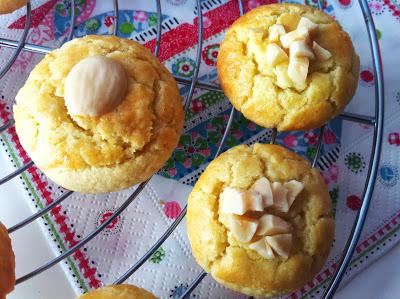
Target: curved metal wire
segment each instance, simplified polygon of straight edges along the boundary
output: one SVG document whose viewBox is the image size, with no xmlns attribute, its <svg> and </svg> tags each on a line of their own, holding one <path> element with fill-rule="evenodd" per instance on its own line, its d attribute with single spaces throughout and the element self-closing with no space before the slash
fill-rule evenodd
<svg viewBox="0 0 400 299">
<path fill-rule="evenodd" d="M 69 34 L 67 38 L 67 41 L 69 41 L 73 38 L 75 26 L 75 17 L 76 13 L 75 11 L 76 9 L 75 0 L 70 0 L 71 6 L 71 21 L 70 30 Z"/>
<path fill-rule="evenodd" d="M 113 0 L 114 17 L 113 24 L 113 35 L 118 36 L 119 24 L 119 9 L 118 0 Z"/>
<path fill-rule="evenodd" d="M 273 128 L 271 134 L 270 144 L 275 144 L 277 135 L 277 129 L 275 128 Z"/>
<path fill-rule="evenodd" d="M 203 270 L 195 279 L 185 291 L 179 298 L 179 299 L 183 299 L 188 298 L 193 291 L 201 282 L 207 275 L 207 273 Z"/>
<path fill-rule="evenodd" d="M 13 172 L 9 174 L 2 178 L 0 178 L 0 186 L 4 184 L 20 174 L 29 168 L 34 165 L 33 161 L 31 161 L 21 167 L 17 169 Z"/>
<path fill-rule="evenodd" d="M 319 134 L 317 143 L 316 152 L 312 162 L 312 167 L 314 168 L 316 164 L 317 163 L 321 153 L 322 148 L 322 144 L 324 132 L 326 127 L 324 124 L 319 130 Z"/>
<path fill-rule="evenodd" d="M 14 125 L 14 120 L 12 119 L 10 120 L 6 123 L 4 125 L 0 126 L 0 133 L 1 133 Z"/>
<path fill-rule="evenodd" d="M 99 234 L 104 229 L 130 205 L 136 198 L 147 184 L 150 181 L 148 180 L 139 185 L 137 188 L 128 198 L 107 220 L 79 242 L 75 245 L 62 254 L 52 260 L 29 273 L 24 275 L 16 280 L 16 285 L 17 285 L 39 274 L 52 267 L 75 252 L 86 244 Z"/>
<path fill-rule="evenodd" d="M 368 211 L 369 205 L 373 194 L 381 153 L 383 130 L 384 104 L 384 80 L 382 62 L 377 35 L 370 9 L 366 0 L 359 0 L 364 18 L 368 31 L 369 42 L 371 47 L 371 53 L 373 57 L 374 78 L 376 78 L 375 83 L 375 119 L 373 141 L 371 153 L 372 159 L 370 160 L 367 177 L 368 181 L 365 187 L 362 205 L 357 215 L 349 238 L 347 242 L 337 269 L 324 295 L 324 298 L 333 298 L 346 270 L 350 263 L 362 231 Z"/>
<path fill-rule="evenodd" d="M 42 216 L 56 206 L 60 204 L 66 199 L 74 193 L 73 191 L 68 191 L 60 196 L 50 204 L 44 208 L 27 218 L 15 225 L 8 229 L 8 233 L 10 234 L 23 227 L 32 222 L 38 218 Z"/>
<path fill-rule="evenodd" d="M 193 74 L 189 91 L 184 103 L 184 107 L 185 111 L 188 109 L 191 99 L 193 95 L 198 78 L 201 60 L 202 47 L 203 43 L 203 19 L 201 9 L 201 0 L 196 0 L 197 4 L 197 8 L 198 14 L 198 40 L 197 45 L 196 58 L 195 69 Z"/>
<path fill-rule="evenodd" d="M 6 74 L 16 60 L 23 48 L 26 41 L 27 35 L 28 35 L 31 24 L 31 7 L 30 0 L 26 5 L 26 20 L 24 30 L 20 39 L 17 45 L 16 50 L 13 54 L 11 58 L 6 64 L 0 71 L 0 80 Z"/>
<path fill-rule="evenodd" d="M 162 29 L 162 16 L 161 5 L 160 0 L 156 0 L 157 19 L 157 32 L 156 41 L 155 52 L 155 56 L 158 56 L 159 54 L 161 39 Z"/>
</svg>

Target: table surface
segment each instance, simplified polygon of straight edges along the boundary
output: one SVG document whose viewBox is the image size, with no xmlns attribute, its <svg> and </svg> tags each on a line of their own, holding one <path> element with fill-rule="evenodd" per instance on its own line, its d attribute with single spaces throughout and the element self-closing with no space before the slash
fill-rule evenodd
<svg viewBox="0 0 400 299">
<path fill-rule="evenodd" d="M 357 298 L 375 298 L 386 299 L 397 298 L 400 293 L 400 269 L 398 266 L 400 263 L 400 243 L 387 254 L 372 264 L 365 270 L 340 290 L 335 297 L 340 299 Z M 47 261 L 54 256 L 51 246 L 47 241 L 38 223 L 34 222 L 28 226 L 12 234 L 13 245 L 17 261 L 17 278 Z M 13 293 L 7 299 L 51 299 L 55 298 L 62 299 L 69 299 L 74 298 L 74 291 L 66 278 L 61 266 L 57 265 L 49 270 L 18 286 Z M 17 177 L 0 188 L 0 219 L 7 227 L 26 217 L 32 213 L 31 209 L 26 201 L 24 197 L 24 191 Z M 13 171 L 6 159 L 4 151 L 0 151 L 0 178 Z"/>
</svg>

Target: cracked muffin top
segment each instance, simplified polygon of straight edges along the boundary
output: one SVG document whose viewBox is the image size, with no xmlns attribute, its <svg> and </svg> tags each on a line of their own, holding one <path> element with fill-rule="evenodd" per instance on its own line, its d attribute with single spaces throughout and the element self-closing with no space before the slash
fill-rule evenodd
<svg viewBox="0 0 400 299">
<path fill-rule="evenodd" d="M 334 223 L 330 198 L 325 184 L 318 170 L 311 167 L 308 162 L 296 154 L 280 146 L 274 145 L 256 144 L 252 146 L 241 145 L 232 148 L 211 162 L 199 179 L 189 197 L 187 219 L 188 235 L 194 256 L 198 263 L 219 282 L 229 288 L 251 296 L 277 296 L 296 290 L 308 282 L 322 267 L 329 253 L 334 235 Z M 257 203 L 257 190 L 264 195 L 261 181 L 270 182 L 272 187 L 271 202 L 265 201 L 261 208 Z M 290 201 L 290 192 L 283 194 L 278 187 L 288 186 L 294 182 L 301 187 Z M 289 207 L 282 209 L 282 194 L 289 202 Z M 265 247 L 265 239 L 269 242 L 269 246 Z M 250 203 L 248 195 L 252 198 Z"/>
<path fill-rule="evenodd" d="M 144 47 L 133 41 L 110 36 L 87 36 L 69 42 L 47 55 L 32 71 L 26 83 L 17 94 L 14 110 L 17 133 L 24 148 L 38 167 L 57 183 L 68 189 L 85 193 L 109 192 L 125 188 L 145 180 L 155 173 L 170 156 L 179 139 L 184 117 L 181 99 L 176 82 L 168 70 Z"/>
<path fill-rule="evenodd" d="M 125 284 L 119 285 L 112 285 L 100 288 L 87 293 L 80 296 L 75 299 L 158 299 L 154 295 L 147 291 L 141 288 L 137 287 L 133 285 Z"/>
<path fill-rule="evenodd" d="M 236 20 L 228 30 L 220 48 L 217 63 L 219 80 L 226 95 L 235 108 L 243 113 L 245 117 L 264 127 L 277 129 L 281 131 L 292 130 L 306 130 L 320 126 L 341 113 L 354 95 L 358 84 L 359 68 L 359 61 L 349 36 L 334 19 L 320 11 L 308 6 L 292 4 L 273 4 L 258 7 Z M 322 50 L 326 55 L 318 55 Z"/>
</svg>

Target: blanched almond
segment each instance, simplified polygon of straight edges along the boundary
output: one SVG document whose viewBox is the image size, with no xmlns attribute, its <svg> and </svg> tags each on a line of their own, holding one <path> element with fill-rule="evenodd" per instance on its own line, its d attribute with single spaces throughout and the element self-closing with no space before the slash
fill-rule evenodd
<svg viewBox="0 0 400 299">
<path fill-rule="evenodd" d="M 273 24 L 269 29 L 269 36 L 268 38 L 269 42 L 278 42 L 280 37 L 286 33 L 286 31 L 283 25 L 279 24 Z"/>
<path fill-rule="evenodd" d="M 314 53 L 312 51 L 311 47 L 303 40 L 299 40 L 297 41 L 293 41 L 290 46 L 290 56 L 292 60 L 292 57 L 306 57 L 310 59 L 311 60 L 313 60 L 315 57 Z"/>
<path fill-rule="evenodd" d="M 266 242 L 265 238 L 263 238 L 259 240 L 250 244 L 249 247 L 250 249 L 255 250 L 258 254 L 267 259 L 273 259 L 275 256 L 272 249 L 268 243 Z"/>
<path fill-rule="evenodd" d="M 271 66 L 275 66 L 280 63 L 289 59 L 289 58 L 285 51 L 276 44 L 274 43 L 272 43 L 267 45 L 267 51 L 266 56 L 267 64 Z"/>
<path fill-rule="evenodd" d="M 309 64 L 309 59 L 305 57 L 292 57 L 290 60 L 288 68 L 288 75 L 291 80 L 296 84 L 299 85 L 303 85 L 305 82 L 307 77 Z"/>
<path fill-rule="evenodd" d="M 220 211 L 223 213 L 241 215 L 246 214 L 247 208 L 246 191 L 242 190 L 235 189 L 235 188 L 228 187 L 224 189 L 224 190 L 220 195 Z"/>
<path fill-rule="evenodd" d="M 296 198 L 296 196 L 298 196 L 304 188 L 304 186 L 302 183 L 295 180 L 291 180 L 291 181 L 284 183 L 284 185 L 288 191 L 287 198 L 289 207 L 292 205 Z"/>
<path fill-rule="evenodd" d="M 288 233 L 292 230 L 290 224 L 278 216 L 266 214 L 267 215 L 264 215 L 259 219 L 259 223 L 258 228 L 256 234 L 259 235 L 263 236 L 268 235 L 272 235 Z"/>
<path fill-rule="evenodd" d="M 289 206 L 287 200 L 287 190 L 281 183 L 277 182 L 273 182 L 272 184 L 273 202 L 273 207 L 277 210 L 285 213 L 289 211 Z"/>
<path fill-rule="evenodd" d="M 332 54 L 327 50 L 320 46 L 317 42 L 313 41 L 313 50 L 315 55 L 317 59 L 318 60 L 323 61 L 327 60 L 332 57 Z"/>
<path fill-rule="evenodd" d="M 306 39 L 308 38 L 310 34 L 311 34 L 317 29 L 318 25 L 313 22 L 309 19 L 304 17 L 301 17 L 296 29 L 298 34 Z"/>
<path fill-rule="evenodd" d="M 296 32 L 298 31 L 294 30 L 281 36 L 280 39 L 281 43 L 284 48 L 289 48 L 291 43 L 296 40 L 299 40 L 304 39 Z"/>
<path fill-rule="evenodd" d="M 264 209 L 263 199 L 262 195 L 254 190 L 247 190 L 245 193 L 246 205 L 247 211 L 263 211 Z"/>
<path fill-rule="evenodd" d="M 253 237 L 257 229 L 258 225 L 258 220 L 250 218 L 251 217 L 233 215 L 229 215 L 228 226 L 234 237 L 240 242 L 249 242 Z"/>
<path fill-rule="evenodd" d="M 274 251 L 276 253 L 280 256 L 286 259 L 289 257 L 291 248 L 292 246 L 292 234 L 282 234 L 278 235 L 272 236 L 267 236 L 265 237 L 266 241 L 271 247 Z"/>
<path fill-rule="evenodd" d="M 264 207 L 268 207 L 273 205 L 273 196 L 270 181 L 265 177 L 263 177 L 259 179 L 253 184 L 252 189 L 262 195 L 263 203 Z"/>
</svg>

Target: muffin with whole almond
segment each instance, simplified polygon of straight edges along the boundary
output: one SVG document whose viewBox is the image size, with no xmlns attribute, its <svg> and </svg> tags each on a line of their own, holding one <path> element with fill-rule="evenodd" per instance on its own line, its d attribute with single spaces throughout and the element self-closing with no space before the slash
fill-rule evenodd
<svg viewBox="0 0 400 299">
<path fill-rule="evenodd" d="M 252 146 L 240 145 L 227 151 L 211 162 L 199 179 L 189 197 L 187 217 L 188 236 L 195 259 L 206 272 L 211 273 L 214 279 L 230 289 L 252 296 L 277 296 L 294 291 L 306 284 L 322 267 L 330 251 L 334 233 L 334 223 L 330 198 L 325 184 L 318 170 L 310 166 L 309 162 L 291 151 L 276 145 L 256 144 Z"/>
<path fill-rule="evenodd" d="M 147 48 L 131 40 L 110 36 L 88 36 L 70 41 L 47 55 L 32 71 L 27 81 L 17 95 L 14 110 L 16 130 L 22 145 L 39 168 L 55 182 L 68 189 L 84 193 L 110 192 L 126 188 L 146 180 L 159 170 L 169 157 L 178 143 L 183 124 L 184 116 L 181 99 L 177 85 L 172 75 Z"/>
<path fill-rule="evenodd" d="M 0 221 L 0 283 L 0 299 L 5 298 L 5 296 L 13 290 L 15 285 L 15 257 L 12 249 L 11 240 L 4 225 Z"/>
<path fill-rule="evenodd" d="M 272 4 L 258 7 L 236 20 L 227 32 L 220 48 L 217 63 L 219 80 L 226 95 L 235 108 L 243 113 L 245 117 L 264 127 L 276 128 L 280 131 L 293 130 L 304 130 L 319 127 L 342 112 L 354 95 L 358 84 L 359 68 L 359 58 L 356 54 L 350 37 L 334 19 L 326 14 L 309 6 L 290 4 Z"/>
</svg>

